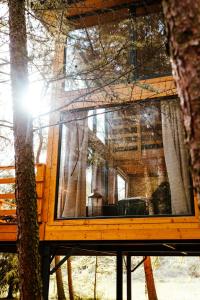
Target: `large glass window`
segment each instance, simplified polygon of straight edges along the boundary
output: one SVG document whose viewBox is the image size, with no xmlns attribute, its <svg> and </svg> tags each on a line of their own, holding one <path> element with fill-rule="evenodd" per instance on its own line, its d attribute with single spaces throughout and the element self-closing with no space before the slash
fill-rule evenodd
<svg viewBox="0 0 200 300">
<path fill-rule="evenodd" d="M 62 114 L 61 143 L 58 192 L 57 207 L 57 218 L 99 217 L 106 216 L 121 217 L 125 216 L 182 215 L 192 215 L 191 194 L 191 184 L 189 172 L 187 150 L 184 143 L 184 134 L 178 99 L 165 99 L 140 102 L 106 108 L 89 110 L 71 111 Z"/>
<path fill-rule="evenodd" d="M 116 11 L 116 22 L 99 23 L 94 26 L 70 31 L 67 38 L 66 51 L 66 90 L 73 90 L 96 87 L 102 87 L 109 84 L 125 83 L 128 84 L 135 80 L 162 76 L 171 73 L 169 59 L 166 53 L 164 30 L 164 22 L 162 13 L 154 13 L 144 16 L 134 16 L 130 9 L 129 18 L 118 20 Z"/>
</svg>

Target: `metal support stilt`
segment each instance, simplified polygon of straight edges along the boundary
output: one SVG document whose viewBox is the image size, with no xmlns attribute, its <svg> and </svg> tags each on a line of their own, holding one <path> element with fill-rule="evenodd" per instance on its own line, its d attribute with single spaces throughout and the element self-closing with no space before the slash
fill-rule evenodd
<svg viewBox="0 0 200 300">
<path fill-rule="evenodd" d="M 131 255 L 128 254 L 127 257 L 127 300 L 131 300 L 132 294 L 131 278 Z"/>
<path fill-rule="evenodd" d="M 116 269 L 117 273 L 116 280 L 117 278 L 116 283 L 116 291 L 117 295 L 116 300 L 122 300 L 123 298 L 123 265 L 122 254 L 123 253 L 119 252 L 117 254 L 117 267 Z"/>
<path fill-rule="evenodd" d="M 69 250 L 66 256 L 62 259 L 61 259 L 59 263 L 53 267 L 50 271 L 50 275 L 51 275 L 57 271 L 63 264 L 64 262 L 68 260 L 68 258 L 72 255 L 73 249 L 73 248 Z"/>
<path fill-rule="evenodd" d="M 43 300 L 48 300 L 49 290 L 49 286 L 50 268 L 50 247 L 48 246 L 43 246 L 42 251 L 41 267 L 42 279 L 43 296 Z"/>
</svg>

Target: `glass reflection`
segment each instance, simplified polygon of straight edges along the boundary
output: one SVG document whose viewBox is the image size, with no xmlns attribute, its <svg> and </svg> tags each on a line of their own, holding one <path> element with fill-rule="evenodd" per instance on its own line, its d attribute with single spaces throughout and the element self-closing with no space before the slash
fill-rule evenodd
<svg viewBox="0 0 200 300">
<path fill-rule="evenodd" d="M 187 215 L 192 213 L 191 196 L 191 185 L 189 173 L 187 150 L 184 143 L 184 134 L 180 112 L 179 101 L 175 99 L 167 99 L 159 101 L 138 102 L 125 107 L 121 106 L 106 108 L 95 109 L 87 111 L 73 111 L 64 113 L 63 118 L 61 146 L 57 214 L 58 218 L 96 217 L 107 216 L 115 216 L 176 215 Z"/>
</svg>

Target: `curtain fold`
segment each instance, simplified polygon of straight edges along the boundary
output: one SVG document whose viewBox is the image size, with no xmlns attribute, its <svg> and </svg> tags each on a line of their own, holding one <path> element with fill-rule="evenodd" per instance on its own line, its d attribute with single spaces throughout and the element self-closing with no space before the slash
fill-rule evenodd
<svg viewBox="0 0 200 300">
<path fill-rule="evenodd" d="M 109 165 L 108 172 L 108 204 L 116 204 L 118 201 L 117 184 L 117 171 L 114 167 L 110 166 Z"/>
<path fill-rule="evenodd" d="M 83 111 L 81 112 L 67 113 L 65 117 L 66 124 L 62 126 L 64 127 L 62 139 L 66 145 L 62 145 L 61 164 L 60 181 L 61 181 L 59 194 L 58 205 L 58 218 L 77 217 L 84 217 L 86 214 L 86 175 L 87 161 L 88 137 L 87 112 Z"/>
<path fill-rule="evenodd" d="M 98 161 L 94 163 L 92 167 L 92 189 L 93 193 L 95 191 L 101 194 L 104 200 L 105 198 L 105 182 L 104 178 L 105 174 L 105 169 L 104 165 L 102 161 Z"/>
<path fill-rule="evenodd" d="M 190 186 L 189 166 L 188 159 L 188 155 L 187 150 L 184 143 L 184 132 L 182 119 L 181 114 L 179 100 L 169 100 L 161 101 L 162 130 L 164 151 L 166 165 L 169 182 L 170 186 L 171 194 L 171 200 L 172 214 L 187 214 L 191 213 Z"/>
</svg>

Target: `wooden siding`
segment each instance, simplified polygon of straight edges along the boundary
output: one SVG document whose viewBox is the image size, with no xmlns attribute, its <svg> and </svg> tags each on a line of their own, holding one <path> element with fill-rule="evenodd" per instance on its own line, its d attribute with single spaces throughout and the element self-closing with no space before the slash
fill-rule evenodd
<svg viewBox="0 0 200 300">
<path fill-rule="evenodd" d="M 59 240 L 63 241 L 84 240 L 82 241 L 93 240 L 119 240 L 123 241 L 128 240 L 147 240 L 190 239 L 200 239 L 200 234 L 199 211 L 196 198 L 195 201 L 195 215 L 182 217 L 164 217 L 130 218 L 114 218 L 84 219 L 62 220 L 55 220 L 54 216 L 56 194 L 57 166 L 59 131 L 59 127 L 55 126 L 51 128 L 49 136 L 47 169 L 46 186 L 46 196 L 48 204 L 47 222 L 45 226 L 45 234 L 44 239 L 47 241 L 55 241 Z M 141 82 L 153 86 L 153 88 L 147 90 L 138 85 L 134 87 L 135 89 L 130 99 L 130 92 L 127 87 L 120 85 L 113 87 L 121 93 L 123 90 L 123 96 L 126 95 L 125 101 L 129 102 L 138 101 L 142 99 L 158 99 L 161 97 L 170 97 L 176 95 L 176 89 L 171 76 L 146 80 Z M 95 95 L 88 95 L 92 101 L 69 104 L 74 99 L 85 93 L 85 91 L 76 91 L 74 92 L 63 92 L 60 94 L 59 101 L 54 107 L 63 106 L 63 110 L 67 109 L 88 108 L 97 106 L 101 107 L 112 104 L 117 104 L 118 102 L 111 103 L 108 98 L 103 97 L 100 91 Z M 59 121 L 59 114 L 55 112 L 50 122 L 53 124 Z M 158 93 L 153 92 L 153 89 L 158 90 Z"/>
<path fill-rule="evenodd" d="M 153 99 L 159 99 L 162 97 L 169 97 L 177 95 L 175 84 L 172 76 L 164 76 L 156 78 L 137 81 L 127 85 L 123 84 L 109 85 L 109 87 L 104 86 L 100 88 L 88 89 L 69 92 L 65 91 L 60 92 L 58 96 L 58 101 L 56 106 L 63 106 L 63 110 L 79 109 L 83 109 L 95 107 L 102 107 L 121 104 L 125 104 L 136 101 L 147 101 Z"/>
</svg>

